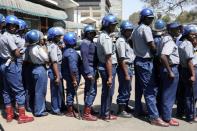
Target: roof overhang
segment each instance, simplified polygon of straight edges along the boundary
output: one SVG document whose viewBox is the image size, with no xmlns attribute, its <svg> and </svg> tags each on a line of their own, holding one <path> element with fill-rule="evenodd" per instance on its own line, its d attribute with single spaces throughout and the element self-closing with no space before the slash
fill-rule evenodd
<svg viewBox="0 0 197 131">
<path fill-rule="evenodd" d="M 60 10 L 56 10 L 51 8 L 46 7 L 42 5 L 38 4 L 23 0 L 0 0 L 0 8 L 3 9 L 12 10 L 18 12 L 35 16 L 44 17 L 60 20 L 64 20 L 68 17 L 65 11 Z"/>
<path fill-rule="evenodd" d="M 81 21 L 81 23 L 88 24 L 92 24 L 97 22 L 98 21 L 93 18 L 89 17 L 86 18 Z"/>
<path fill-rule="evenodd" d="M 79 4 L 73 0 L 57 0 L 58 4 L 58 6 L 62 8 L 63 9 L 65 9 L 77 7 L 79 6 Z"/>
</svg>

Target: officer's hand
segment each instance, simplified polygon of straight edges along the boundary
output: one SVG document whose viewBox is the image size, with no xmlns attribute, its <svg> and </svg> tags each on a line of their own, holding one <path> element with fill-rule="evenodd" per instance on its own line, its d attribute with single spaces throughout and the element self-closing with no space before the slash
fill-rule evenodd
<svg viewBox="0 0 197 131">
<path fill-rule="evenodd" d="M 107 85 L 110 89 L 112 85 L 112 78 L 109 77 L 107 83 Z"/>
<path fill-rule="evenodd" d="M 173 72 L 171 70 L 169 74 L 168 75 L 168 76 L 170 79 L 174 79 L 175 76 Z"/>
<path fill-rule="evenodd" d="M 125 80 L 130 81 L 131 79 L 132 78 L 128 75 L 126 75 L 125 78 Z"/>
<path fill-rule="evenodd" d="M 78 85 L 77 81 L 73 81 L 72 84 L 75 89 L 77 89 Z"/>
<path fill-rule="evenodd" d="M 189 80 L 193 83 L 194 81 L 195 83 L 195 76 L 191 76 Z"/>
<path fill-rule="evenodd" d="M 169 73 L 168 74 L 169 79 L 174 79 L 175 76 L 173 72 L 172 71 Z"/>
<path fill-rule="evenodd" d="M 60 78 L 56 78 L 55 80 L 55 84 L 58 85 L 60 84 Z"/>
</svg>

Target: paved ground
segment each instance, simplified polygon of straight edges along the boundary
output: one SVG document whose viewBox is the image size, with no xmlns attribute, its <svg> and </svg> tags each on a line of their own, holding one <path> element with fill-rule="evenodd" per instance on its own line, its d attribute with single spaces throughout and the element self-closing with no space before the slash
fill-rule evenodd
<svg viewBox="0 0 197 131">
<path fill-rule="evenodd" d="M 35 121 L 33 122 L 19 125 L 15 120 L 11 123 L 6 123 L 5 118 L 4 120 L 1 116 L 0 118 L 0 122 L 5 131 L 159 131 L 167 131 L 165 130 L 172 131 L 196 131 L 197 129 L 197 124 L 188 124 L 187 122 L 180 120 L 180 126 L 178 127 L 171 127 L 167 128 L 154 126 L 150 125 L 146 120 L 142 120 L 138 118 L 132 118 L 128 119 L 124 118 L 120 118 L 119 117 L 117 121 L 112 121 L 108 122 L 101 120 L 96 121 L 98 122 L 89 122 L 81 120 L 78 120 L 74 118 L 69 118 L 65 116 L 59 116 L 49 115 L 49 116 L 41 118 L 35 118 Z M 98 110 L 100 102 L 101 87 L 98 87 L 98 94 L 95 101 L 95 106 Z M 82 105 L 83 103 L 83 94 L 80 92 L 84 89 L 83 88 L 82 86 L 79 91 L 79 103 Z M 115 99 L 117 95 L 117 87 L 119 86 L 116 86 L 116 92 L 115 94 L 113 103 L 116 103 Z M 117 108 L 115 104 L 113 104 L 112 109 L 116 112 Z M 132 91 L 131 105 L 133 105 L 133 98 L 134 94 L 132 93 L 135 91 Z M 50 92 L 48 92 L 47 95 L 47 99 L 49 102 L 50 98 Z M 82 106 L 81 107 L 82 110 Z"/>
</svg>

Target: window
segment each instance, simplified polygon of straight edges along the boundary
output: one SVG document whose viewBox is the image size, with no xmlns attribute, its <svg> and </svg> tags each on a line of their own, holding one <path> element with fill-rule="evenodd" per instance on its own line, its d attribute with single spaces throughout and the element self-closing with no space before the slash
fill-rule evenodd
<svg viewBox="0 0 197 131">
<path fill-rule="evenodd" d="M 101 8 L 97 6 L 93 7 L 92 6 L 92 10 L 100 10 Z"/>
<path fill-rule="evenodd" d="M 89 17 L 90 16 L 90 12 L 81 12 L 81 17 Z"/>
<path fill-rule="evenodd" d="M 99 12 L 93 12 L 93 17 L 101 17 L 101 13 Z"/>
</svg>

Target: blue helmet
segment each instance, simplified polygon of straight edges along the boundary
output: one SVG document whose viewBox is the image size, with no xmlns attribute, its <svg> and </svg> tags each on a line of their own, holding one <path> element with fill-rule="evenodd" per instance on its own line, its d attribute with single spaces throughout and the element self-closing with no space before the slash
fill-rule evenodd
<svg viewBox="0 0 197 131">
<path fill-rule="evenodd" d="M 28 42 L 30 44 L 34 44 L 38 43 L 40 39 L 40 35 L 39 31 L 34 29 L 35 30 L 31 30 L 26 33 L 25 38 L 26 42 Z"/>
<path fill-rule="evenodd" d="M 102 26 L 106 27 L 110 25 L 111 24 L 118 24 L 117 18 L 112 14 L 109 14 L 105 16 L 102 20 Z"/>
<path fill-rule="evenodd" d="M 76 36 L 74 32 L 69 32 L 65 34 L 63 40 L 67 45 L 76 45 L 77 41 L 77 40 Z"/>
<path fill-rule="evenodd" d="M 17 26 L 18 22 L 18 18 L 16 16 L 12 15 L 8 15 L 5 20 L 5 23 L 8 24 L 16 24 Z"/>
<path fill-rule="evenodd" d="M 65 35 L 64 34 L 64 29 L 60 27 L 52 27 L 48 30 L 47 35 L 48 33 L 48 39 L 53 39 L 57 36 Z"/>
<path fill-rule="evenodd" d="M 168 30 L 169 29 L 173 29 L 178 28 L 182 25 L 181 24 L 177 22 L 173 22 L 167 25 Z"/>
<path fill-rule="evenodd" d="M 96 32 L 95 28 L 91 25 L 87 25 L 84 29 L 84 33 L 91 32 Z"/>
<path fill-rule="evenodd" d="M 54 27 L 52 27 L 48 29 L 47 35 L 47 39 L 50 40 L 51 40 L 53 35 L 52 34 L 52 33 L 54 29 Z"/>
<path fill-rule="evenodd" d="M 183 30 L 182 36 L 185 36 L 191 33 L 196 33 L 196 28 L 195 27 L 191 25 L 188 25 L 184 27 Z"/>
<path fill-rule="evenodd" d="M 5 22 L 5 18 L 1 13 L 0 15 L 0 24 L 4 22 Z"/>
<path fill-rule="evenodd" d="M 154 30 L 158 31 L 162 31 L 166 29 L 166 24 L 162 19 L 158 19 L 158 21 L 157 19 L 154 25 Z"/>
<path fill-rule="evenodd" d="M 21 19 L 18 19 L 17 25 L 19 26 L 19 30 L 23 30 L 27 28 L 27 25 L 25 21 Z"/>
<path fill-rule="evenodd" d="M 132 30 L 134 28 L 133 24 L 129 21 L 123 21 L 120 26 L 121 31 L 124 30 Z"/>
<path fill-rule="evenodd" d="M 140 17 L 141 19 L 145 17 L 147 17 L 154 18 L 154 14 L 152 10 L 148 8 L 143 9 L 140 13 Z"/>
</svg>

